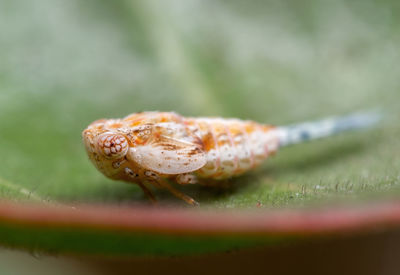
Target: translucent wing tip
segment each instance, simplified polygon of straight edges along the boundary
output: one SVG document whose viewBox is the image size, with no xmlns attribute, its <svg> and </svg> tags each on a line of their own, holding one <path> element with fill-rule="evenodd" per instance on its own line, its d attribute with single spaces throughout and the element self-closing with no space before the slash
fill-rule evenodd
<svg viewBox="0 0 400 275">
<path fill-rule="evenodd" d="M 337 117 L 333 117 L 318 121 L 301 123 L 301 124 L 294 125 L 283 127 L 279 127 L 277 131 L 279 138 L 281 147 L 284 146 L 305 142 L 311 140 L 327 137 L 343 132 L 368 128 L 378 124 L 383 120 L 384 114 L 382 110 L 377 109 L 370 111 L 362 111 L 351 114 L 347 116 Z"/>
</svg>

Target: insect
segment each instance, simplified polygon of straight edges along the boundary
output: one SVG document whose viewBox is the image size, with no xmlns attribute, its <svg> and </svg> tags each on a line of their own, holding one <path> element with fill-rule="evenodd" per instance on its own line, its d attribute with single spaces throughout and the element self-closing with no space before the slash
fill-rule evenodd
<svg viewBox="0 0 400 275">
<path fill-rule="evenodd" d="M 136 183 L 152 201 L 156 200 L 148 185 L 166 189 L 174 195 L 192 205 L 198 204 L 195 200 L 174 188 L 170 183 L 174 182 L 182 185 L 189 184 L 203 183 L 209 180 L 217 181 L 240 175 L 255 168 L 281 147 L 310 140 L 329 136 L 344 131 L 365 128 L 378 122 L 380 115 L 373 113 L 359 113 L 344 117 L 334 117 L 319 121 L 284 127 L 278 127 L 235 119 L 209 118 L 186 118 L 172 112 L 144 112 L 132 114 L 122 119 L 103 119 L 93 122 L 83 132 L 83 139 L 89 158 L 100 172 L 112 179 Z"/>
</svg>

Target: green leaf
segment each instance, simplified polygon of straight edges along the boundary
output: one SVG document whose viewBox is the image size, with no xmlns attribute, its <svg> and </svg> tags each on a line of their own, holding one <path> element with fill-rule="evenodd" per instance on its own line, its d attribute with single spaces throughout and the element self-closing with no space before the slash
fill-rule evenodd
<svg viewBox="0 0 400 275">
<path fill-rule="evenodd" d="M 146 110 L 172 110 L 187 116 L 214 116 L 235 117 L 279 125 L 377 107 L 383 109 L 387 115 L 384 122 L 373 130 L 346 134 L 320 141 L 284 149 L 252 174 L 232 180 L 230 188 L 212 189 L 198 186 L 180 187 L 182 191 L 197 199 L 203 209 L 317 207 L 327 202 L 373 200 L 399 195 L 400 159 L 397 150 L 400 146 L 398 118 L 400 56 L 397 51 L 399 18 L 390 15 L 397 7 L 395 1 L 370 1 L 366 4 L 356 2 L 338 1 L 329 4 L 310 0 L 301 4 L 278 1 L 260 1 L 251 5 L 240 1 L 170 1 L 162 2 L 145 0 L 112 2 L 108 1 L 42 0 L 34 2 L 18 1 L 3 1 L 0 6 L 0 151 L 3 158 L 0 167 L 0 197 L 18 203 L 23 201 L 44 203 L 48 208 L 57 205 L 97 204 L 114 205 L 148 204 L 139 187 L 106 179 L 89 163 L 81 141 L 81 131 L 91 122 L 100 118 L 122 117 L 130 113 Z M 24 232 L 3 224 L 0 228 L 0 242 L 10 245 L 33 247 L 32 243 L 23 237 Z M 62 252 L 69 243 L 59 238 L 65 227 L 58 231 L 38 231 L 37 235 L 49 235 L 48 246 L 42 244 L 38 246 Z M 186 206 L 162 190 L 156 193 L 163 206 Z M 92 251 L 107 251 L 107 246 L 95 240 Z"/>
</svg>

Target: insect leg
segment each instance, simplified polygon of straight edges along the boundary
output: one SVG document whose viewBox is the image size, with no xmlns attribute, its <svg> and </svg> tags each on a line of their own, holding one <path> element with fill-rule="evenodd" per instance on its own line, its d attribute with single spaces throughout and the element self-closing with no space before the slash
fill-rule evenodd
<svg viewBox="0 0 400 275">
<path fill-rule="evenodd" d="M 157 201 L 155 197 L 151 191 L 151 190 L 147 188 L 144 184 L 139 181 L 136 182 L 143 191 L 146 196 L 154 205 Z M 129 168 L 125 168 L 124 173 L 130 177 L 130 178 L 135 179 L 139 176 L 138 174 L 134 172 Z"/>
<path fill-rule="evenodd" d="M 187 203 L 194 206 L 198 206 L 200 204 L 192 198 L 186 195 L 172 187 L 172 186 L 165 181 L 163 180 L 162 180 L 157 183 L 160 185 L 160 186 L 166 189 L 170 192 L 175 196 L 183 200 Z"/>
<path fill-rule="evenodd" d="M 196 206 L 200 204 L 197 202 L 192 198 L 186 195 L 172 187 L 166 180 L 161 177 L 156 173 L 152 171 L 145 171 L 145 177 L 146 175 L 148 181 L 161 188 L 165 188 L 166 189 L 174 195 L 179 198 L 191 205 L 192 205 Z"/>
<path fill-rule="evenodd" d="M 147 188 L 144 184 L 139 182 L 138 184 L 140 188 L 141 188 L 148 199 L 154 204 L 158 203 L 157 202 L 157 200 L 154 195 L 149 188 Z"/>
</svg>

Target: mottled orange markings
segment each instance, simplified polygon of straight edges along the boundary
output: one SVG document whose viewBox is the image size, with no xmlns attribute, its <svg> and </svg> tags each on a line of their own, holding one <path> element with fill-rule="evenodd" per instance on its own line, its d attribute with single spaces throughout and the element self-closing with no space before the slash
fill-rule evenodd
<svg viewBox="0 0 400 275">
<path fill-rule="evenodd" d="M 87 129 L 83 131 L 83 138 L 88 155 L 99 171 L 109 178 L 137 183 L 153 201 L 154 197 L 148 186 L 149 184 L 158 187 L 167 189 L 173 194 L 191 204 L 198 204 L 194 200 L 175 189 L 169 184 L 168 180 L 181 184 L 206 183 L 206 179 L 225 179 L 242 174 L 252 169 L 266 159 L 270 153 L 278 148 L 278 138 L 274 127 L 262 125 L 251 121 L 245 121 L 234 119 L 208 118 L 184 118 L 175 113 L 165 112 L 144 112 L 130 115 L 122 119 L 98 120 L 89 125 Z"/>
</svg>

